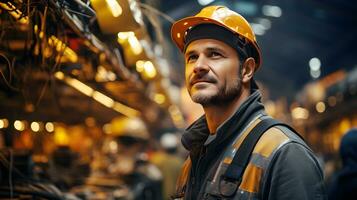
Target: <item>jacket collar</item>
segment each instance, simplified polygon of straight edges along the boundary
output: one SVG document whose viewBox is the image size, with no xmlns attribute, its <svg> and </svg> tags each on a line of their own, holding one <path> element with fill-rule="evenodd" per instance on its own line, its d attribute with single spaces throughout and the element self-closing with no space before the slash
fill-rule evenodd
<svg viewBox="0 0 357 200">
<path fill-rule="evenodd" d="M 184 132 L 181 141 L 183 145 L 187 150 L 191 151 L 195 149 L 199 149 L 203 145 L 211 145 L 215 146 L 224 143 L 237 133 L 239 128 L 242 128 L 244 124 L 248 123 L 251 119 L 259 113 L 264 112 L 264 107 L 261 101 L 261 95 L 259 90 L 255 90 L 240 106 L 234 114 L 222 124 L 218 128 L 216 133 L 214 136 L 210 136 L 205 115 L 202 116 L 188 127 Z"/>
</svg>

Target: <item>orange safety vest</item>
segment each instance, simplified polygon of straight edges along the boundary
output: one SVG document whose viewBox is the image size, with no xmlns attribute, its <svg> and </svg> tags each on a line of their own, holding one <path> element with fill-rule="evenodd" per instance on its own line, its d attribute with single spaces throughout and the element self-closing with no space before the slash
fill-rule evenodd
<svg viewBox="0 0 357 200">
<path fill-rule="evenodd" d="M 259 199 L 259 193 L 263 186 L 263 179 L 267 171 L 270 162 L 279 148 L 280 148 L 291 140 L 278 126 L 274 126 L 266 131 L 261 137 L 255 146 L 249 162 L 244 171 L 241 183 L 235 193 L 230 199 Z M 220 179 L 231 163 L 234 156 L 240 146 L 246 137 L 251 131 L 265 116 L 260 116 L 250 122 L 248 126 L 236 137 L 232 144 L 226 148 L 223 158 L 220 162 L 214 174 L 213 179 L 208 181 L 205 187 L 203 199 L 218 199 L 214 197 L 220 197 Z M 181 174 L 177 180 L 176 193 L 173 199 L 179 200 L 184 199 L 185 191 L 185 187 L 189 177 L 191 168 L 191 159 L 188 157 L 182 167 Z"/>
</svg>

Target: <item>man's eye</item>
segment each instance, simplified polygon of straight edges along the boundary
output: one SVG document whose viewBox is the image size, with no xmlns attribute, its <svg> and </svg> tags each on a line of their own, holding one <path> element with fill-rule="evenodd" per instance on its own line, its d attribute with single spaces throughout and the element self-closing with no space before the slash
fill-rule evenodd
<svg viewBox="0 0 357 200">
<path fill-rule="evenodd" d="M 210 57 L 221 57 L 222 55 L 220 53 L 216 52 L 211 52 L 210 55 Z"/>
<path fill-rule="evenodd" d="M 187 57 L 187 62 L 191 62 L 197 59 L 198 56 L 196 55 L 191 55 Z"/>
</svg>

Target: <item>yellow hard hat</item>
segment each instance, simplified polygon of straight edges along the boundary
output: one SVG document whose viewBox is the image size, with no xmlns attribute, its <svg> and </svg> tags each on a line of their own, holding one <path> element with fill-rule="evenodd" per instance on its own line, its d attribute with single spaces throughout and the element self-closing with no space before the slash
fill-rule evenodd
<svg viewBox="0 0 357 200">
<path fill-rule="evenodd" d="M 257 43 L 255 35 L 249 23 L 239 14 L 223 6 L 209 6 L 202 9 L 199 13 L 194 16 L 184 18 L 176 22 L 172 25 L 171 32 L 171 36 L 176 45 L 183 53 L 185 45 L 185 37 L 188 30 L 197 25 L 202 24 L 215 24 L 219 26 L 223 27 L 236 34 L 247 39 L 254 48 L 257 54 L 254 58 L 255 58 L 256 62 L 256 69 L 260 68 L 261 62 L 261 51 Z"/>
<path fill-rule="evenodd" d="M 111 122 L 111 131 L 113 136 L 117 136 L 118 137 L 123 136 L 135 138 L 144 140 L 148 140 L 150 136 L 146 126 L 144 122 L 139 118 L 118 117 L 114 118 Z"/>
</svg>

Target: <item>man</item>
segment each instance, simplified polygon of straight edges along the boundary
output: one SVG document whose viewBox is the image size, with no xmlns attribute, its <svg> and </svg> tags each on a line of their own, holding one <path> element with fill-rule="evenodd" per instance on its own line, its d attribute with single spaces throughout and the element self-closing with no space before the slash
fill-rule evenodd
<svg viewBox="0 0 357 200">
<path fill-rule="evenodd" d="M 329 189 L 329 193 L 328 198 L 330 200 L 337 200 L 341 199 L 348 200 L 353 200 L 357 199 L 357 192 L 356 194 L 357 186 L 357 128 L 352 128 L 342 137 L 339 150 L 341 161 L 342 159 L 342 167 L 333 177 L 331 185 Z"/>
<path fill-rule="evenodd" d="M 150 200 L 162 200 L 162 175 L 159 169 L 154 165 L 148 161 L 146 152 L 148 143 L 150 139 L 150 135 L 144 122 L 139 118 L 116 117 L 111 122 L 111 128 L 112 134 L 110 134 L 116 142 L 117 146 L 113 145 L 108 145 L 116 147 L 116 155 L 115 160 L 108 168 L 111 175 L 117 175 L 120 180 L 125 184 L 125 186 L 129 188 L 128 194 L 119 192 L 116 195 L 116 199 Z"/>
<path fill-rule="evenodd" d="M 194 200 L 201 199 L 265 199 L 274 200 L 287 199 L 291 200 L 314 199 L 324 199 L 323 173 L 313 153 L 301 138 L 285 125 L 275 125 L 262 132 L 263 134 L 254 146 L 251 156 L 247 156 L 247 164 L 240 170 L 235 170 L 243 161 L 235 161 L 235 156 L 247 139 L 261 122 L 271 118 L 265 114 L 258 88 L 253 79 L 254 72 L 261 66 L 261 52 L 252 29 L 246 20 L 240 15 L 222 6 L 210 6 L 204 8 L 197 15 L 179 20 L 172 26 L 171 35 L 178 48 L 184 53 L 186 85 L 189 93 L 193 101 L 202 105 L 205 115 L 200 118 L 187 128 L 182 138 L 183 145 L 189 150 L 190 154 L 183 167 L 177 186 L 176 194 L 174 198 Z M 241 177 L 236 177 L 236 173 L 243 171 Z"/>
<path fill-rule="evenodd" d="M 160 147 L 158 147 L 157 151 L 153 153 L 150 157 L 150 161 L 158 167 L 162 173 L 163 178 L 162 182 L 163 190 L 163 200 L 169 200 L 175 191 L 175 187 L 177 179 L 180 173 L 181 166 L 185 160 L 178 154 L 179 140 L 177 134 L 168 132 L 163 134 L 160 138 Z"/>
</svg>

